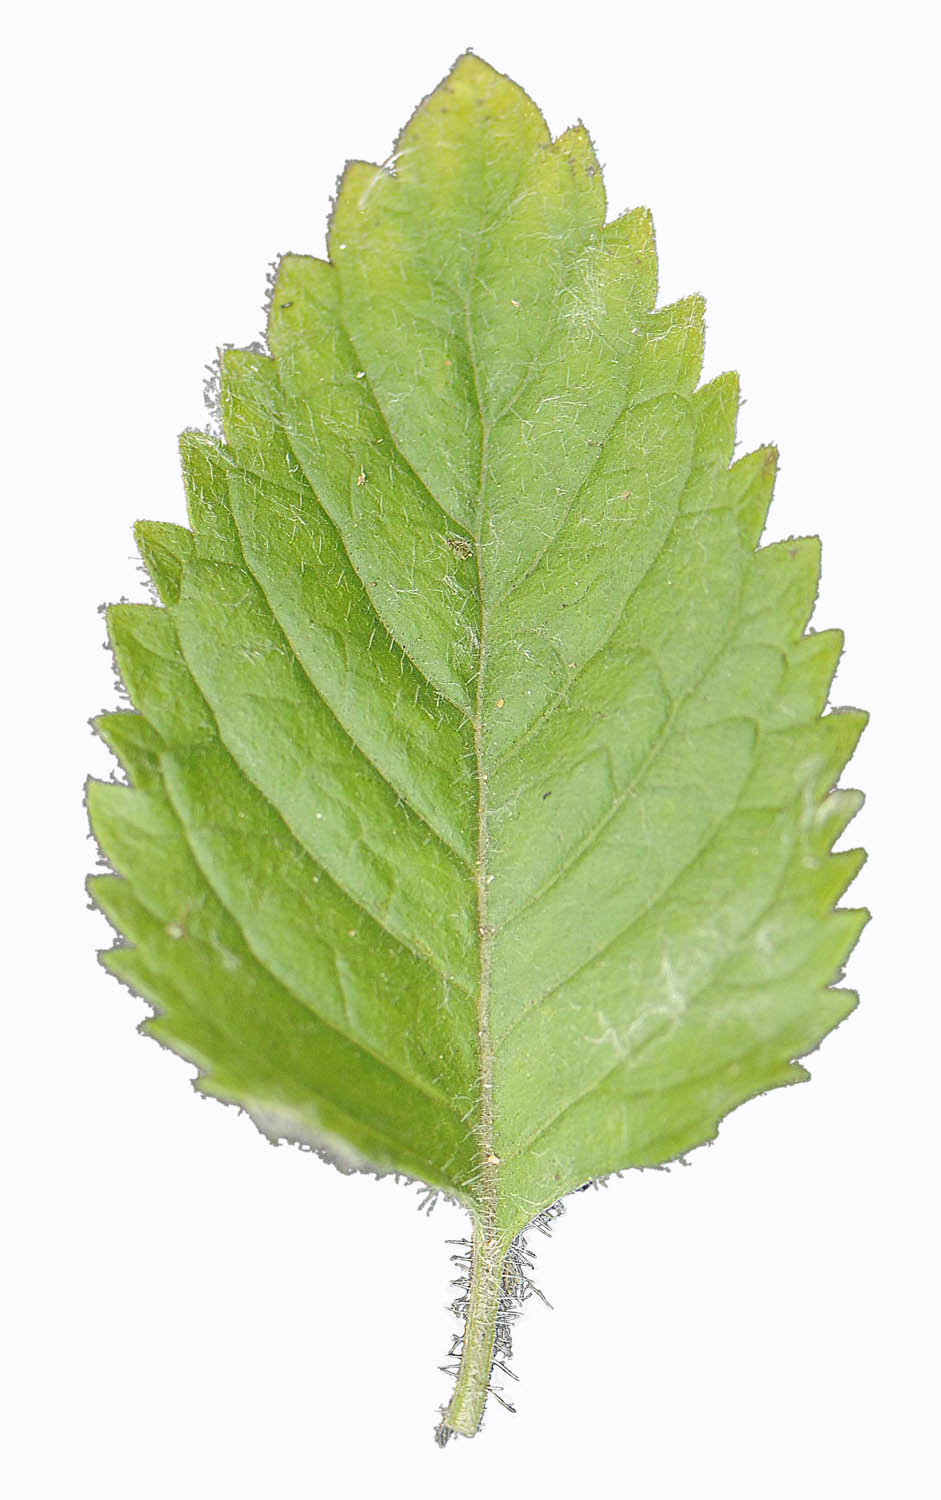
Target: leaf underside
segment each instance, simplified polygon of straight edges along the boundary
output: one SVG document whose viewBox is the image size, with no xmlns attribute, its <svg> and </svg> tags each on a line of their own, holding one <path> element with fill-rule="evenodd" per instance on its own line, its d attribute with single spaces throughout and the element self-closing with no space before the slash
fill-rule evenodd
<svg viewBox="0 0 941 1500">
<path fill-rule="evenodd" d="M 112 607 L 109 634 L 134 709 L 96 721 L 131 783 L 90 785 L 92 827 L 115 873 L 93 878 L 94 897 L 127 941 L 104 956 L 108 967 L 155 1007 L 144 1029 L 198 1066 L 203 1091 L 244 1107 L 267 1133 L 319 1145 L 342 1163 L 410 1174 L 480 1212 L 489 1193 L 504 1236 L 584 1181 L 626 1167 L 662 1163 L 713 1137 L 720 1118 L 752 1095 L 807 1076 L 797 1061 L 852 1009 L 856 997 L 833 986 L 866 918 L 836 905 L 863 856 L 831 849 L 862 800 L 834 787 L 865 722 L 858 711 L 823 712 L 842 643 L 839 631 L 805 634 L 816 596 L 820 554 L 815 538 L 758 547 L 775 475 L 773 448 L 732 461 L 739 394 L 734 374 L 700 387 L 704 307 L 697 297 L 656 309 L 656 258 L 650 217 L 641 209 L 606 223 L 601 171 L 582 127 L 553 140 L 525 93 L 470 55 L 414 115 L 388 165 L 348 165 L 331 224 L 328 261 L 286 255 L 271 296 L 267 354 L 230 350 L 222 362 L 223 441 L 191 431 L 180 440 L 191 528 L 141 522 L 137 539 L 163 605 Z"/>
</svg>

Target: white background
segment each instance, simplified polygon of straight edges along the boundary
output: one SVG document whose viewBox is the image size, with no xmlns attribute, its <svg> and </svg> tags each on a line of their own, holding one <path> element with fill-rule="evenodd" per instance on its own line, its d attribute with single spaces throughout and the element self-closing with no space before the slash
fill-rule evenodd
<svg viewBox="0 0 941 1500">
<path fill-rule="evenodd" d="M 7 1320 L 4 1466 L 11 1500 L 406 1495 L 569 1494 L 581 1487 L 650 1500 L 933 1496 L 937 1491 L 935 1299 L 938 1093 L 937 872 L 938 318 L 935 154 L 928 106 L 937 51 L 925 8 L 907 3 L 490 4 L 92 4 L 19 6 L 4 64 L 5 144 L 13 155 L 5 254 L 4 635 L 6 877 L 3 1130 Z M 243 1117 L 195 1097 L 187 1067 L 134 1032 L 144 1008 L 95 966 L 94 950 L 110 941 L 104 920 L 86 910 L 81 881 L 94 860 L 81 802 L 84 774 L 112 772 L 85 719 L 117 701 L 97 608 L 103 600 L 146 598 L 130 538 L 135 518 L 184 519 L 174 435 L 205 420 L 200 383 L 217 344 L 258 337 L 267 263 L 286 249 L 320 252 L 332 191 L 345 157 L 383 158 L 410 111 L 467 45 L 525 84 L 557 132 L 583 115 L 605 164 L 611 211 L 646 202 L 657 219 L 664 301 L 697 289 L 709 298 L 708 375 L 738 367 L 745 395 L 740 451 L 774 438 L 784 455 L 770 536 L 820 532 L 826 560 L 815 624 L 848 632 L 833 701 L 869 706 L 874 720 L 845 779 L 870 795 L 851 833 L 872 855 L 851 896 L 876 914 L 849 967 L 864 1003 L 811 1061 L 813 1082 L 746 1105 L 684 1169 L 635 1175 L 575 1198 L 539 1258 L 539 1280 L 556 1310 L 533 1304 L 517 1334 L 517 1417 L 492 1409 L 480 1438 L 437 1451 L 431 1439 L 450 1329 L 446 1236 L 464 1232 L 456 1209 L 419 1216 L 415 1189 L 340 1175 L 304 1153 L 268 1147 Z"/>
</svg>

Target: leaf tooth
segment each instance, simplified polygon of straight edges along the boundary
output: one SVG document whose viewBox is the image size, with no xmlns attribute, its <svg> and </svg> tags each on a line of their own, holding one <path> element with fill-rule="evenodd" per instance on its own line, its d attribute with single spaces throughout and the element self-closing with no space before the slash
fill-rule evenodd
<svg viewBox="0 0 941 1500">
<path fill-rule="evenodd" d="M 858 848 L 815 855 L 806 843 L 792 863 L 787 881 L 781 892 L 782 904 L 786 899 L 822 915 L 829 913 L 859 873 L 866 860 L 866 852 Z"/>
<path fill-rule="evenodd" d="M 195 556 L 195 537 L 184 527 L 167 523 L 140 521 L 134 526 L 134 533 L 141 555 L 160 598 L 166 606 L 178 601 L 184 566 Z"/>
<path fill-rule="evenodd" d="M 701 295 L 694 294 L 644 315 L 640 324 L 642 338 L 631 374 L 631 398 L 634 405 L 665 394 L 692 395 L 700 378 L 704 352 L 705 301 Z"/>
<path fill-rule="evenodd" d="M 119 934 L 133 944 L 139 944 L 154 934 L 159 926 L 159 920 L 138 898 L 128 880 L 116 874 L 91 876 L 87 882 L 87 887 L 94 902 Z M 107 950 L 102 956 L 107 968 Z"/>
<path fill-rule="evenodd" d="M 93 727 L 120 762 L 132 783 L 146 791 L 159 777 L 159 756 L 164 747 L 164 740 L 140 712 L 117 711 L 103 714 L 92 720 Z"/>
<path fill-rule="evenodd" d="M 135 604 L 111 606 L 107 613 L 109 633 L 121 676 L 134 702 L 167 744 L 188 743 L 217 738 L 217 731 L 212 716 L 182 657 L 173 623 L 164 608 Z"/>
<path fill-rule="evenodd" d="M 740 399 L 739 378 L 735 372 L 728 372 L 717 377 L 694 392 L 691 399 L 691 412 L 694 423 L 693 461 L 681 502 L 681 509 L 685 511 L 703 510 L 726 501 L 721 480 L 732 458 Z"/>
<path fill-rule="evenodd" d="M 862 793 L 854 789 L 838 788 L 828 792 L 817 807 L 812 827 L 807 833 L 814 848 L 820 852 L 827 852 L 861 809 L 865 800 Z"/>
<path fill-rule="evenodd" d="M 854 710 L 835 710 L 822 718 L 787 729 L 775 729 L 760 735 L 753 770 L 742 796 L 742 805 L 748 807 L 781 807 L 795 801 L 799 807 L 801 827 L 810 828 L 818 818 L 820 804 L 835 785 L 842 770 L 852 755 L 867 720 L 866 715 Z"/>
<path fill-rule="evenodd" d="M 626 251 L 630 257 L 631 275 L 634 291 L 634 305 L 639 313 L 649 312 L 655 305 L 658 286 L 658 270 L 655 233 L 651 211 L 644 207 L 636 207 L 604 226 L 602 243 L 608 254 L 621 254 Z"/>
<path fill-rule="evenodd" d="M 187 431 L 180 436 L 179 448 L 189 522 L 196 539 L 196 549 L 200 557 L 225 562 L 237 562 L 241 554 L 237 535 L 228 504 L 227 475 L 233 464 L 233 456 L 216 440 L 201 432 Z"/>
<path fill-rule="evenodd" d="M 772 497 L 778 464 L 778 450 L 771 444 L 744 456 L 731 465 L 726 478 L 724 488 L 729 503 L 735 508 L 743 541 L 750 550 L 756 548 L 761 538 Z"/>
<path fill-rule="evenodd" d="M 826 706 L 829 691 L 843 648 L 843 631 L 833 629 L 804 635 L 789 649 L 786 670 L 774 703 L 764 722 L 766 728 L 783 728 L 791 724 L 818 718 Z"/>
<path fill-rule="evenodd" d="M 764 634 L 789 646 L 800 639 L 813 613 L 820 576 L 820 539 L 814 536 L 789 539 L 763 547 L 752 555 L 746 568 L 741 612 L 747 622 L 750 618 Z"/>
</svg>

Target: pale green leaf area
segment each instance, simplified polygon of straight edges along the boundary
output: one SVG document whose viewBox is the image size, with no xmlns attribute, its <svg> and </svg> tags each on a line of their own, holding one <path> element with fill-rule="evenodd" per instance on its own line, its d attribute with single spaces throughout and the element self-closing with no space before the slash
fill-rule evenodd
<svg viewBox="0 0 941 1500">
<path fill-rule="evenodd" d="M 583 127 L 552 140 L 536 107 L 515 84 L 468 54 L 413 116 L 386 165 L 348 165 L 331 224 L 328 262 L 294 254 L 282 259 L 271 301 L 266 354 L 231 350 L 222 361 L 223 441 L 189 431 L 181 443 L 191 529 L 143 521 L 136 536 L 163 605 L 111 608 L 110 637 L 134 709 L 97 721 L 131 783 L 90 787 L 93 828 L 115 873 L 94 879 L 94 897 L 127 941 L 105 963 L 155 1007 L 144 1029 L 196 1065 L 202 1091 L 244 1107 L 267 1133 L 315 1145 L 343 1164 L 410 1175 L 466 1204 L 475 1223 L 460 1372 L 442 1433 L 476 1431 L 486 1396 L 512 1242 L 535 1216 L 590 1178 L 667 1161 L 712 1138 L 722 1117 L 749 1097 L 807 1076 L 799 1061 L 851 1010 L 856 997 L 834 986 L 867 915 L 835 904 L 861 865 L 861 852 L 830 852 L 862 799 L 834 787 L 866 720 L 859 711 L 824 712 L 841 633 L 807 633 L 820 570 L 815 538 L 759 546 L 777 461 L 771 447 L 732 461 L 739 388 L 732 373 L 700 387 L 704 306 L 697 296 L 657 309 L 654 233 L 645 209 L 607 220 L 602 175 Z"/>
</svg>

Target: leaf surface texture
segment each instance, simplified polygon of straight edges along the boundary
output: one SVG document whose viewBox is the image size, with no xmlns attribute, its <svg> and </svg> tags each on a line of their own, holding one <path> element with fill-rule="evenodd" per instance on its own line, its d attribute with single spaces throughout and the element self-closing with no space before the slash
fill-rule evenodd
<svg viewBox="0 0 941 1500">
<path fill-rule="evenodd" d="M 865 721 L 857 711 L 824 711 L 842 640 L 837 631 L 807 634 L 820 567 L 814 538 L 758 547 L 776 470 L 772 448 L 732 461 L 739 394 L 733 374 L 700 386 L 704 307 L 696 296 L 658 309 L 653 231 L 645 210 L 607 221 L 602 176 L 583 128 L 553 139 L 525 93 L 470 55 L 417 111 L 386 166 L 348 166 L 331 223 L 328 260 L 285 256 L 272 293 L 266 352 L 228 351 L 222 366 L 223 439 L 187 432 L 181 443 L 190 528 L 141 522 L 137 539 L 162 603 L 111 609 L 110 638 L 134 708 L 98 720 L 131 784 L 91 786 L 92 825 L 115 873 L 94 879 L 94 895 L 126 940 L 106 962 L 156 1008 L 145 1028 L 198 1066 L 202 1090 L 245 1107 L 265 1131 L 321 1146 L 342 1162 L 411 1174 L 493 1218 L 504 1241 L 566 1192 L 607 1172 L 666 1161 L 712 1137 L 722 1116 L 752 1095 L 806 1076 L 798 1060 L 852 1009 L 854 996 L 834 986 L 866 915 L 836 906 L 862 856 L 831 849 L 860 802 L 835 786 Z"/>
</svg>

